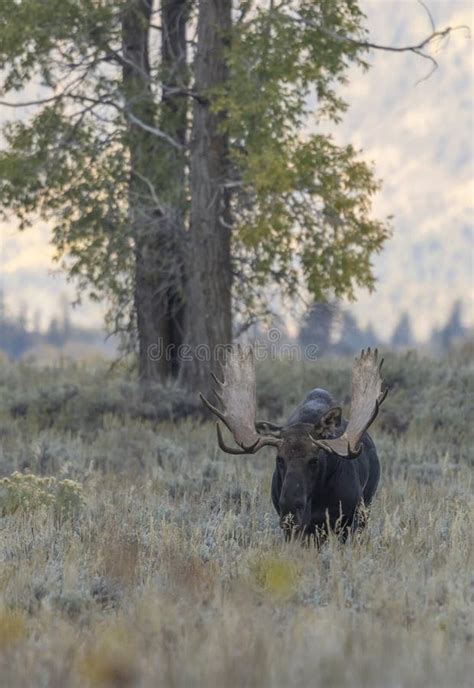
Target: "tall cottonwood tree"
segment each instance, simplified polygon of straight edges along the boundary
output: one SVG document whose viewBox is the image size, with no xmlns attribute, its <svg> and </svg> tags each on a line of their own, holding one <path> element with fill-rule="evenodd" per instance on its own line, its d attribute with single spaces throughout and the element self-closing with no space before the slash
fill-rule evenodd
<svg viewBox="0 0 474 688">
<path fill-rule="evenodd" d="M 231 260 L 231 232 L 230 199 L 226 183 L 229 178 L 228 138 L 225 126 L 225 114 L 221 109 L 213 110 L 211 100 L 215 91 L 226 87 L 228 78 L 227 67 L 227 55 L 231 31 L 231 0 L 209 0 L 200 4 L 197 29 L 197 49 L 194 64 L 194 90 L 202 96 L 194 101 L 191 147 L 191 162 L 190 257 L 188 273 L 187 326 L 186 331 L 187 343 L 198 355 L 185 362 L 184 377 L 194 388 L 207 388 L 210 372 L 214 367 L 217 348 L 232 341 L 231 291 L 232 285 Z"/>
<path fill-rule="evenodd" d="M 149 55 L 152 0 L 133 0 L 124 7 L 122 22 L 123 89 L 126 105 L 129 110 L 127 139 L 130 165 L 129 200 L 129 218 L 131 233 L 134 238 L 135 270 L 134 306 L 138 336 L 139 375 L 143 380 L 160 379 L 177 373 L 176 351 L 183 342 L 184 290 L 184 257 L 183 253 L 185 204 L 185 154 L 187 115 L 186 100 L 180 96 L 187 80 L 187 61 L 186 24 L 188 12 L 187 0 L 161 0 L 161 55 L 160 76 L 162 83 L 161 109 L 158 117 L 161 129 L 174 143 L 158 138 L 153 131 L 157 107 L 153 90 Z M 158 343 L 165 350 L 171 352 L 171 356 L 150 355 Z"/>
<path fill-rule="evenodd" d="M 184 271 L 182 250 L 186 201 L 186 161 L 187 99 L 182 97 L 188 75 L 186 29 L 189 7 L 187 0 L 163 0 L 159 5 L 149 0 L 123 0 L 118 2 L 27 0 L 21 3 L 4 2 L 0 19 L 0 63 L 4 70 L 3 91 L 13 93 L 39 81 L 47 95 L 34 101 L 35 111 L 31 117 L 14 120 L 4 128 L 7 145 L 1 157 L 3 206 L 17 214 L 23 227 L 38 215 L 53 223 L 53 241 L 70 274 L 94 299 L 107 299 L 110 305 L 108 316 L 109 327 L 136 341 L 139 358 L 139 373 L 142 380 L 163 378 L 177 373 L 175 358 L 148 356 L 150 348 L 157 344 L 180 346 L 183 334 Z"/>
<path fill-rule="evenodd" d="M 232 300 L 249 316 L 264 308 L 265 286 L 272 284 L 291 297 L 303 286 L 318 301 L 329 293 L 352 296 L 356 284 L 372 288 L 371 256 L 381 248 L 389 233 L 387 225 L 371 217 L 371 201 L 378 187 L 372 171 L 351 146 L 340 146 L 317 128 L 323 118 L 338 123 L 347 106 L 337 91 L 352 64 L 365 68 L 367 50 L 385 48 L 368 41 L 360 8 L 356 0 L 207 1 L 163 0 L 4 0 L 0 16 L 0 67 L 3 77 L 0 95 L 16 93 L 39 81 L 44 88 L 44 98 L 13 102 L 16 107 L 30 103 L 28 117 L 11 121 L 3 129 L 5 144 L 0 157 L 0 197 L 5 208 L 19 217 L 22 228 L 39 215 L 52 222 L 52 239 L 71 277 L 94 298 L 110 301 L 109 326 L 137 336 L 141 379 L 162 378 L 177 373 L 178 361 L 150 355 L 150 345 L 186 343 L 211 350 L 232 340 Z M 183 378 L 190 387 L 205 386 L 211 363 L 202 354 L 182 367 Z M 431 34 L 417 45 L 397 47 L 425 57 L 427 44 L 449 33 L 449 29 Z"/>
</svg>

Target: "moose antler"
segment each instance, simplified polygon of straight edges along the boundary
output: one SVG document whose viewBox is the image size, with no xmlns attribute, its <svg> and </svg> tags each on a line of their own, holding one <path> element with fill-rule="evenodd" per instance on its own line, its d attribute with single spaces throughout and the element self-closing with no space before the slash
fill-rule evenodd
<svg viewBox="0 0 474 688">
<path fill-rule="evenodd" d="M 314 443 L 326 450 L 347 458 L 355 458 L 360 452 L 360 442 L 364 434 L 376 418 L 380 407 L 386 396 L 388 389 L 382 390 L 383 380 L 381 376 L 381 370 L 383 359 L 378 364 L 378 351 L 368 348 L 366 353 L 363 349 L 360 357 L 355 359 L 352 372 L 352 389 L 350 414 L 347 426 L 343 434 L 337 438 L 324 440 L 311 438 Z"/>
<path fill-rule="evenodd" d="M 232 346 L 223 369 L 223 381 L 219 380 L 215 375 L 211 373 L 213 379 L 217 387 L 214 392 L 222 407 L 222 411 L 212 404 L 200 393 L 200 398 L 209 410 L 213 413 L 226 425 L 240 449 L 234 449 L 227 446 L 224 441 L 219 423 L 217 423 L 217 433 L 219 446 L 224 451 L 231 454 L 254 454 L 266 445 L 279 446 L 281 441 L 273 436 L 259 434 L 255 429 L 256 409 L 256 384 L 253 351 L 249 346 L 246 351 L 241 345 Z"/>
</svg>

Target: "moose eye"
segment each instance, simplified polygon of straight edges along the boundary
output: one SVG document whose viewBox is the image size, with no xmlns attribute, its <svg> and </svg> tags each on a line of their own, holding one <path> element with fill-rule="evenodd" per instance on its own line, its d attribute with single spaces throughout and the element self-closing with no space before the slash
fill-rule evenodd
<svg viewBox="0 0 474 688">
<path fill-rule="evenodd" d="M 278 456 L 276 460 L 278 468 L 279 468 L 283 469 L 285 465 L 284 459 L 280 456 Z"/>
<path fill-rule="evenodd" d="M 317 468 L 318 464 L 318 459 L 316 458 L 312 458 L 314 459 L 309 460 L 308 465 L 310 470 L 314 470 Z"/>
</svg>

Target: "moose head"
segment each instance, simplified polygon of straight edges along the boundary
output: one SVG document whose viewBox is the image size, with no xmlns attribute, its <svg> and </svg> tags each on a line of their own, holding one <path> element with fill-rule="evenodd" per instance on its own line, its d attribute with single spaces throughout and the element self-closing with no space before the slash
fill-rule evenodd
<svg viewBox="0 0 474 688">
<path fill-rule="evenodd" d="M 377 350 L 373 352 L 369 349 L 355 360 L 353 367 L 351 408 L 348 422 L 343 421 L 341 408 L 335 404 L 328 392 L 315 388 L 283 427 L 268 421 L 256 421 L 256 383 L 253 350 L 238 345 L 231 348 L 223 368 L 223 380 L 212 374 L 216 386 L 214 390 L 220 408 L 212 404 L 201 394 L 201 399 L 206 406 L 229 430 L 237 446 L 233 447 L 226 445 L 221 426 L 217 421 L 217 432 L 218 444 L 223 451 L 230 454 L 253 454 L 266 446 L 274 447 L 277 453 L 275 479 L 280 485 L 275 505 L 280 515 L 282 528 L 290 520 L 295 527 L 307 528 L 311 525 L 314 497 L 324 480 L 329 460 L 335 461 L 338 457 L 349 461 L 358 457 L 362 449 L 362 437 L 373 422 L 386 395 L 386 390 L 382 391 L 382 380 L 380 371 L 383 359 L 379 364 Z"/>
</svg>

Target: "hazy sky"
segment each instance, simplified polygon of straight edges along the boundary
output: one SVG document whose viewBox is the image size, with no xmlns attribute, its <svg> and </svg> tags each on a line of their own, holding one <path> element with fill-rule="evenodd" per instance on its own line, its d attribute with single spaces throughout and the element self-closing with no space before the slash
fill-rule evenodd
<svg viewBox="0 0 474 688">
<path fill-rule="evenodd" d="M 473 324 L 473 200 L 474 194 L 473 125 L 474 66 L 472 41 L 464 29 L 453 33 L 442 49 L 435 54 L 440 67 L 426 82 L 415 83 L 429 72 L 429 63 L 413 55 L 376 52 L 372 54 L 372 68 L 367 75 L 354 74 L 347 94 L 351 107 L 337 135 L 341 141 L 349 140 L 364 151 L 366 159 L 374 161 L 378 176 L 384 181 L 374 208 L 382 216 L 394 214 L 394 234 L 383 253 L 374 260 L 378 282 L 375 294 L 360 293 L 354 311 L 362 321 L 372 320 L 377 330 L 382 335 L 395 324 L 401 310 L 410 311 L 417 336 L 425 336 L 432 326 L 444 322 L 454 298 L 463 300 L 465 321 Z M 372 39 L 392 45 L 416 42 L 430 30 L 429 20 L 418 2 L 387 2 L 379 0 L 362 3 L 368 18 Z M 428 3 L 438 28 L 465 24 L 472 28 L 474 2 L 433 2 Z"/>
<path fill-rule="evenodd" d="M 360 292 L 352 308 L 361 323 L 372 322 L 380 336 L 388 338 L 403 309 L 411 313 L 416 336 L 424 338 L 433 326 L 444 322 L 454 299 L 463 300 L 465 323 L 474 324 L 473 297 L 473 259 L 472 242 L 474 182 L 473 141 L 474 132 L 473 117 L 474 71 L 473 44 L 464 30 L 458 30 L 436 54 L 440 68 L 426 81 L 416 84 L 430 69 L 429 63 L 413 55 L 376 52 L 371 56 L 372 68 L 368 73 L 354 71 L 343 94 L 351 106 L 343 122 L 333 133 L 339 143 L 352 143 L 363 151 L 364 158 L 373 162 L 383 186 L 376 199 L 375 210 L 380 217 L 394 214 L 394 235 L 374 264 L 378 281 L 375 293 Z M 2 235 L 1 255 L 2 281 L 10 311 L 14 313 L 26 306 L 31 316 L 38 307 L 44 312 L 44 325 L 59 308 L 61 294 L 67 292 L 73 300 L 74 291 L 52 261 L 54 250 L 49 244 L 49 229 L 39 222 L 20 235 L 14 221 L 0 226 Z M 361 3 L 367 15 L 372 41 L 394 45 L 416 42 L 430 31 L 429 21 L 421 5 L 414 0 L 399 1 L 370 0 Z M 472 29 L 474 5 L 470 0 L 429 1 L 429 5 L 437 27 L 466 24 Z M 101 309 L 87 302 L 73 313 L 74 321 L 86 325 L 100 324 Z M 13 114 L 3 111 L 0 120 Z"/>
</svg>

